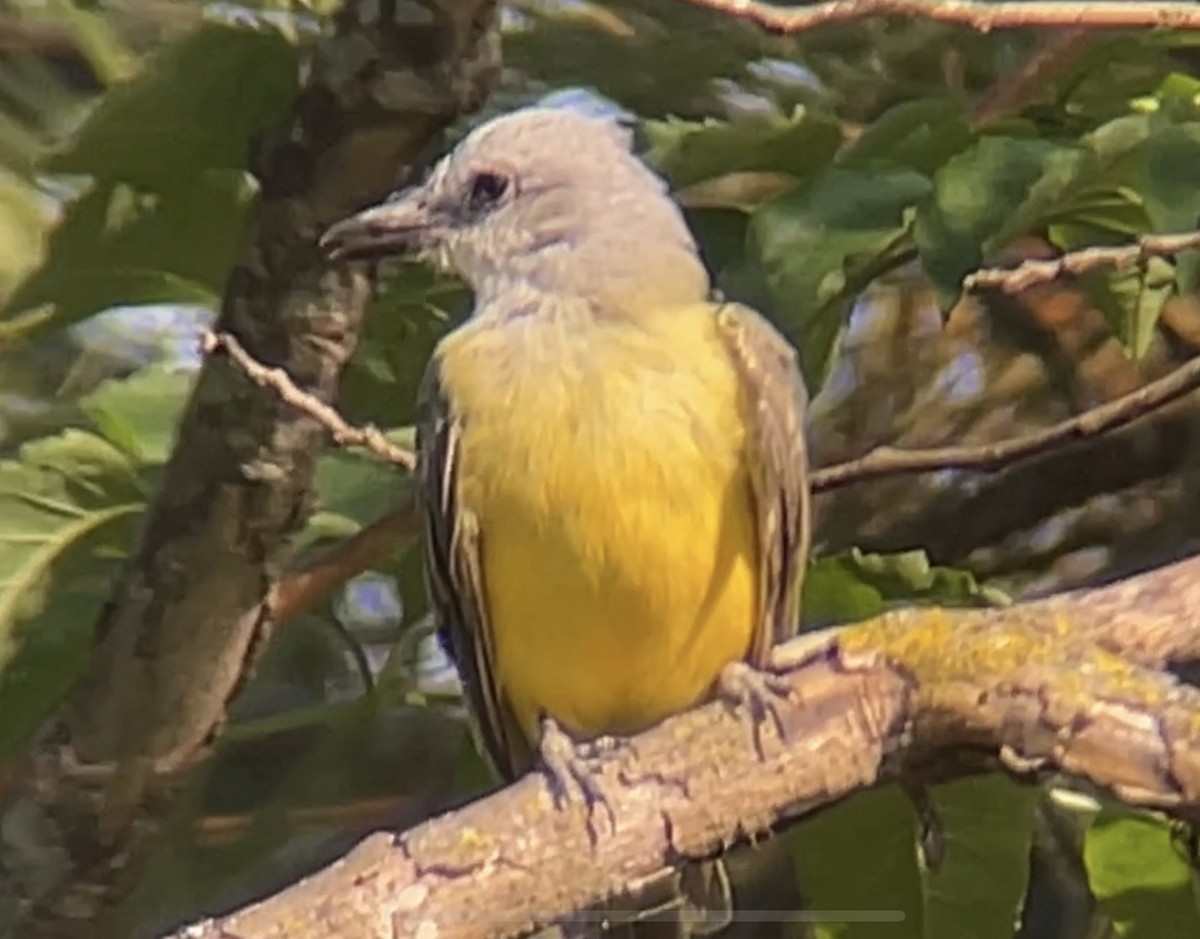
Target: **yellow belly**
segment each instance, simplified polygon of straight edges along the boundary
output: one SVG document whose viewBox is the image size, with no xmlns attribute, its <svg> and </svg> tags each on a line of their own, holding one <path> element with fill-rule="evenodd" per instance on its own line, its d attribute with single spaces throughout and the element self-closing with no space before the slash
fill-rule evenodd
<svg viewBox="0 0 1200 939">
<path fill-rule="evenodd" d="M 460 498 L 481 524 L 486 601 L 493 634 L 497 683 L 531 740 L 542 712 L 581 736 L 636 732 L 694 704 L 709 691 L 723 665 L 746 656 L 757 617 L 757 552 L 750 484 L 743 457 L 742 402 L 738 379 L 712 328 L 711 308 L 699 307 L 666 320 L 658 330 L 620 326 L 597 327 L 585 336 L 563 333 L 513 335 L 483 330 L 443 349 L 442 374 L 449 377 L 464 424 L 459 454 Z M 488 381 L 498 357 L 510 362 L 501 382 Z"/>
</svg>

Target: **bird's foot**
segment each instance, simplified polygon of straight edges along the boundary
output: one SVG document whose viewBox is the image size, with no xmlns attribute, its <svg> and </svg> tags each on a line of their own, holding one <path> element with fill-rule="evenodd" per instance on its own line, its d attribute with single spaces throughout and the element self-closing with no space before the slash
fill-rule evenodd
<svg viewBox="0 0 1200 939">
<path fill-rule="evenodd" d="M 757 669 L 744 662 L 729 663 L 721 672 L 717 684 L 717 693 L 721 699 L 734 706 L 743 706 L 749 710 L 755 747 L 760 760 L 767 758 L 761 734 L 763 725 L 768 719 L 772 722 L 780 740 L 786 740 L 785 725 L 779 711 L 779 705 L 791 698 L 792 688 L 782 676 Z"/>
<path fill-rule="evenodd" d="M 615 738 L 601 738 L 590 745 L 590 753 L 582 751 L 564 730 L 550 717 L 542 719 L 539 754 L 548 777 L 556 805 L 560 810 L 581 804 L 587 809 L 589 834 L 594 846 L 599 840 L 600 834 L 596 821 L 597 811 L 602 810 L 607 815 L 609 833 L 616 833 L 616 818 L 608 799 L 596 781 L 594 769 L 605 753 L 619 746 Z M 604 740 L 603 748 L 597 746 Z"/>
</svg>

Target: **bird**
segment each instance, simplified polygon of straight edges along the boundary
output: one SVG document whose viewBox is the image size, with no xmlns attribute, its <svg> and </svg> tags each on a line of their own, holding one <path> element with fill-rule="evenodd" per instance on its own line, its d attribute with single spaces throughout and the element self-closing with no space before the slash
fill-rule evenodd
<svg viewBox="0 0 1200 939">
<path fill-rule="evenodd" d="M 765 668 L 772 647 L 795 634 L 810 540 L 810 500 L 804 428 L 806 393 L 794 347 L 759 312 L 717 296 L 688 225 L 666 182 L 635 155 L 631 131 L 610 118 L 536 105 L 495 117 L 474 129 L 418 183 L 330 227 L 320 241 L 331 262 L 377 262 L 396 255 L 414 258 L 461 277 L 475 298 L 471 314 L 438 342 L 420 385 L 416 474 L 423 512 L 426 585 L 440 633 L 462 678 L 472 722 L 484 753 L 500 778 L 511 781 L 534 767 L 554 732 L 582 742 L 634 735 L 717 694 L 729 667 Z"/>
</svg>

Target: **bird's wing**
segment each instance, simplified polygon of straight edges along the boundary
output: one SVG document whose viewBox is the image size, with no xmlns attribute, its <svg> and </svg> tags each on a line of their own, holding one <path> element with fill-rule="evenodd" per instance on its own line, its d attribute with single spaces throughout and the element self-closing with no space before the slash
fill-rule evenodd
<svg viewBox="0 0 1200 939">
<path fill-rule="evenodd" d="M 807 396 L 794 349 L 778 331 L 754 310 L 730 302 L 717 309 L 718 328 L 742 377 L 748 422 L 746 444 L 756 507 L 760 558 L 760 618 L 751 655 L 752 664 L 763 665 L 771 647 L 795 634 L 799 624 L 800 593 L 809 551 L 811 518 L 804 420 Z"/>
<path fill-rule="evenodd" d="M 425 372 L 419 393 L 417 441 L 419 483 L 423 506 L 426 589 L 438 624 L 439 635 L 461 676 L 475 733 L 495 771 L 508 781 L 526 770 L 532 764 L 532 750 L 495 681 L 493 670 L 495 658 L 488 618 L 481 550 L 481 534 L 476 516 L 462 506 L 458 497 L 460 419 L 442 383 L 436 355 Z"/>
</svg>

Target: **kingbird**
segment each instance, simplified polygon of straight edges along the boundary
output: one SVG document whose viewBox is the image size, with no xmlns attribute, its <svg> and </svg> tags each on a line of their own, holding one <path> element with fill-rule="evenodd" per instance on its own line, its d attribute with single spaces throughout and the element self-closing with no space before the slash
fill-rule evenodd
<svg viewBox="0 0 1200 939">
<path fill-rule="evenodd" d="M 803 421 L 807 398 L 793 348 L 762 316 L 743 305 L 716 300 L 694 239 L 663 181 L 634 156 L 629 132 L 614 122 L 561 109 L 529 108 L 490 121 L 473 131 L 417 185 L 332 227 L 321 242 L 334 260 L 374 260 L 397 254 L 417 256 L 459 275 L 474 293 L 474 313 L 439 342 L 421 384 L 417 471 L 423 502 L 427 583 L 438 625 L 460 673 L 481 745 L 500 776 L 510 781 L 534 766 L 545 718 L 578 740 L 637 733 L 708 698 L 731 662 L 765 667 L 771 646 L 795 634 L 809 542 L 809 495 Z"/>
</svg>

